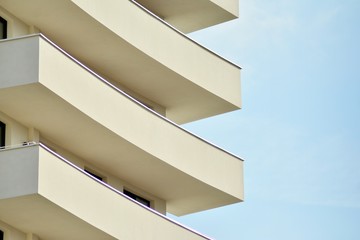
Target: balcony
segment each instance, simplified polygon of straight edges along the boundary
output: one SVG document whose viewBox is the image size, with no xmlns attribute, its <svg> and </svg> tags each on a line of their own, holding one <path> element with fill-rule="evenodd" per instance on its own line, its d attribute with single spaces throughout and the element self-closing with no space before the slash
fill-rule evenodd
<svg viewBox="0 0 360 240">
<path fill-rule="evenodd" d="M 167 202 L 167 210 L 172 214 L 181 215 L 238 202 L 243 199 L 243 160 L 191 134 L 172 122 L 148 108 L 115 87 L 64 52 L 42 35 L 33 35 L 17 39 L 9 39 L 0 42 L 0 55 L 3 60 L 0 65 L 1 78 L 0 85 L 0 110 L 27 127 L 33 127 L 39 130 L 41 137 L 45 138 L 113 175 L 151 193 Z"/>
<path fill-rule="evenodd" d="M 159 18 L 130 1 L 108 0 L 90 0 L 86 1 L 78 0 L 59 0 L 55 1 L 41 0 L 24 1 L 20 0 L 0 0 L 0 5 L 14 15 L 47 36 L 59 46 L 104 77 L 166 108 L 166 117 L 178 123 L 184 123 L 235 110 L 241 108 L 240 91 L 240 67 L 224 59 L 193 41 L 177 30 L 171 27 Z M 219 2 L 223 1 L 193 1 L 197 2 Z"/>
<path fill-rule="evenodd" d="M 53 152 L 41 144 L 0 150 L 0 219 L 26 233 L 34 233 L 42 239 L 52 239 L 56 240 L 73 239 L 105 240 L 110 239 L 153 239 L 159 240 L 178 239 L 201 240 L 208 238 L 180 225 L 142 205 L 134 201 L 112 188 L 90 176 Z"/>
<path fill-rule="evenodd" d="M 154 0 L 150 1 L 146 0 L 135 0 L 139 3 L 163 19 L 183 32 L 191 32 L 217 24 L 237 18 L 239 9 L 239 0 L 196 0 L 198 1 L 190 0 Z"/>
</svg>

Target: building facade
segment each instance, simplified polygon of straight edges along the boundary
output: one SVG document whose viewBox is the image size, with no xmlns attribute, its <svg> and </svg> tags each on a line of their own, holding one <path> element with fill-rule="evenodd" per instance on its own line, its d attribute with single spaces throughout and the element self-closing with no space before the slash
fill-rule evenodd
<svg viewBox="0 0 360 240">
<path fill-rule="evenodd" d="M 0 0 L 0 240 L 121 239 L 127 240 L 140 239 L 208 239 L 207 237 L 166 217 L 166 212 L 180 216 L 243 201 L 243 161 L 238 157 L 183 129 L 181 124 L 239 109 L 241 105 L 240 94 L 240 67 L 219 56 L 190 39 L 184 34 L 236 18 L 238 14 L 238 0 L 137 0 Z"/>
</svg>

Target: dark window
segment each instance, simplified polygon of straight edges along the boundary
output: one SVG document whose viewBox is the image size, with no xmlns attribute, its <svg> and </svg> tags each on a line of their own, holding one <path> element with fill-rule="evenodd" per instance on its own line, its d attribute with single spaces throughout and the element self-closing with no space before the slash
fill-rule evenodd
<svg viewBox="0 0 360 240">
<path fill-rule="evenodd" d="M 7 37 L 7 21 L 1 17 L 0 18 L 0 39 L 6 39 Z"/>
<path fill-rule="evenodd" d="M 0 240 L 3 240 L 4 239 L 4 235 L 3 231 L 0 230 Z"/>
<path fill-rule="evenodd" d="M 5 129 L 6 125 L 2 122 L 0 120 L 0 147 L 4 147 L 5 145 Z"/>
<path fill-rule="evenodd" d="M 150 201 L 139 196 L 133 193 L 126 190 L 124 190 L 124 194 L 128 196 L 138 202 L 148 207 L 150 207 Z"/>
<path fill-rule="evenodd" d="M 103 181 L 103 177 L 100 176 L 90 171 L 85 169 L 84 171 L 86 172 L 97 179 L 101 181 Z"/>
</svg>

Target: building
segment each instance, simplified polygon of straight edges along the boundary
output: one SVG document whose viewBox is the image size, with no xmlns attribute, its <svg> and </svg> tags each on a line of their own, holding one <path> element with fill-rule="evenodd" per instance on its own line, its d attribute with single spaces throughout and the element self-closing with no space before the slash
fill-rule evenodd
<svg viewBox="0 0 360 240">
<path fill-rule="evenodd" d="M 183 129 L 180 124 L 235 110 L 240 108 L 240 68 L 193 41 L 183 34 L 236 18 L 238 14 L 238 0 L 138 0 L 0 0 L 0 140 L 0 240 L 113 239 L 167 239 L 196 240 L 209 238 L 165 217 L 168 212 L 179 216 L 243 201 L 243 160 Z"/>
</svg>

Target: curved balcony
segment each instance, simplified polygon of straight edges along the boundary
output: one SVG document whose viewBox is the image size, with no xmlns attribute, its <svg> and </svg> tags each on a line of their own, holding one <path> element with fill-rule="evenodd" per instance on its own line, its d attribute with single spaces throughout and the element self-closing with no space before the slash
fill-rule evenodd
<svg viewBox="0 0 360 240">
<path fill-rule="evenodd" d="M 159 18 L 130 1 L 108 0 L 52 0 L 34 0 L 30 1 L 14 0 L 10 1 L 0 0 L 0 5 L 10 12 L 47 36 L 72 55 L 104 77 L 164 107 L 168 118 L 178 123 L 183 123 L 238 109 L 241 107 L 240 94 L 240 68 L 198 44 L 167 24 Z"/>
<path fill-rule="evenodd" d="M 0 151 L 0 219 L 26 233 L 35 233 L 42 239 L 52 239 L 56 240 L 67 239 L 80 239 L 97 240 L 120 239 L 124 240 L 139 239 L 167 240 L 172 239 L 203 240 L 208 238 L 167 218 L 136 202 L 102 182 L 97 180 L 76 167 L 41 144 L 30 146 L 4 149 Z"/>
<path fill-rule="evenodd" d="M 198 1 L 190 0 L 154 0 L 150 1 L 146 0 L 135 0 L 139 3 L 163 19 L 183 32 L 191 32 L 217 24 L 237 18 L 239 14 L 239 0 L 196 0 Z"/>
<path fill-rule="evenodd" d="M 198 138 L 140 103 L 101 78 L 41 35 L 35 35 L 22 38 L 0 41 L 0 56 L 7 60 L 0 63 L 1 78 L 0 85 L 0 110 L 26 126 L 38 129 L 43 137 L 112 174 L 166 201 L 168 211 L 177 215 L 185 214 L 238 202 L 243 199 L 242 161 L 237 157 Z"/>
</svg>

